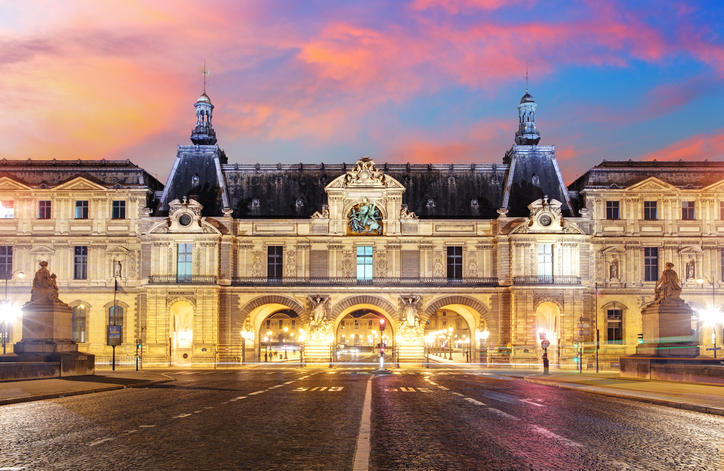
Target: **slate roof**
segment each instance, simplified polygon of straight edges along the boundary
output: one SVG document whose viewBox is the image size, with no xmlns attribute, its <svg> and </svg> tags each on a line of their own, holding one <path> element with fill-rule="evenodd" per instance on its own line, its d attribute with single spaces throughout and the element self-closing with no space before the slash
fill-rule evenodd
<svg viewBox="0 0 724 471">
<path fill-rule="evenodd" d="M 569 189 L 580 192 L 588 188 L 626 188 L 650 177 L 654 177 L 677 187 L 691 189 L 703 188 L 724 179 L 724 162 L 720 161 L 604 161 L 591 169 L 569 185 Z"/>
<path fill-rule="evenodd" d="M 491 164 L 408 164 L 376 163 L 376 167 L 397 180 L 406 187 L 402 202 L 421 218 L 494 218 L 498 216 L 496 210 L 500 207 L 507 166 Z M 324 187 L 337 177 L 352 169 L 355 164 L 229 164 L 222 167 L 231 206 L 234 210 L 234 217 L 245 218 L 308 218 L 328 202 Z"/>
</svg>

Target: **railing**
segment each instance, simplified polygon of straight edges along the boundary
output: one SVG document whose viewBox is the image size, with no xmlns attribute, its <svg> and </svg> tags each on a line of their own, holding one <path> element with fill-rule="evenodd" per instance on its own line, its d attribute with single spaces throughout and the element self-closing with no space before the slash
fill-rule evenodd
<svg viewBox="0 0 724 471">
<path fill-rule="evenodd" d="M 493 277 L 479 278 L 452 279 L 444 278 L 376 278 L 361 280 L 351 277 L 326 277 L 320 278 L 298 277 L 270 278 L 258 277 L 233 277 L 232 286 L 322 286 L 326 287 L 333 286 L 362 286 L 385 287 L 427 287 L 481 287 L 498 286 L 498 279 Z"/>
<path fill-rule="evenodd" d="M 149 284 L 159 284 L 163 285 L 180 284 L 217 284 L 217 276 L 200 276 L 196 275 L 190 276 L 177 276 L 173 275 L 169 276 L 163 275 L 153 275 L 149 277 Z"/>
<path fill-rule="evenodd" d="M 570 276 L 548 275 L 546 276 L 519 276 L 513 277 L 513 285 L 548 285 L 552 284 L 561 285 L 581 285 L 581 278 L 578 276 Z"/>
</svg>

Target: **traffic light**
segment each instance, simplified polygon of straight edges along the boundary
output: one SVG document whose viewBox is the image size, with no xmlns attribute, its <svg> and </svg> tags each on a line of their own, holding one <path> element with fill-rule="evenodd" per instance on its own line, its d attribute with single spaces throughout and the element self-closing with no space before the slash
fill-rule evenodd
<svg viewBox="0 0 724 471">
<path fill-rule="evenodd" d="M 138 356 L 142 355 L 142 343 L 139 341 L 137 341 L 136 348 L 136 355 Z"/>
<path fill-rule="evenodd" d="M 640 333 L 636 336 L 638 337 L 638 341 L 637 339 L 638 344 L 644 344 L 643 335 L 644 334 Z"/>
</svg>

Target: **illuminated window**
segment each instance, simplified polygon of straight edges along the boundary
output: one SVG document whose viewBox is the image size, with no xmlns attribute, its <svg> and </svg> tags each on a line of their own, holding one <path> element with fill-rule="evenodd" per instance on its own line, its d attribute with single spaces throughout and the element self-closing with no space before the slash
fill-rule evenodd
<svg viewBox="0 0 724 471">
<path fill-rule="evenodd" d="M 620 219 L 619 208 L 619 201 L 606 201 L 606 219 L 611 220 L 616 220 Z"/>
<path fill-rule="evenodd" d="M 80 343 L 87 342 L 86 335 L 87 309 L 88 308 L 84 305 L 73 306 L 72 315 L 72 340 Z"/>
<path fill-rule="evenodd" d="M 48 200 L 38 201 L 38 219 L 51 219 L 51 201 Z"/>
<path fill-rule="evenodd" d="M 0 219 L 10 219 L 14 218 L 14 201 L 10 200 L 6 200 L 4 201 L 0 201 Z"/>
<path fill-rule="evenodd" d="M 623 340 L 622 329 L 622 309 L 607 309 L 607 342 L 610 343 L 621 344 Z"/>
<path fill-rule="evenodd" d="M 88 201 L 75 201 L 75 219 L 88 219 Z"/>
<path fill-rule="evenodd" d="M 123 200 L 117 200 L 112 202 L 112 219 L 125 219 L 126 215 L 126 202 Z"/>
<path fill-rule="evenodd" d="M 12 270 L 13 248 L 12 246 L 0 246 L 0 279 L 8 280 L 12 278 Z"/>
<path fill-rule="evenodd" d="M 283 256 L 283 246 L 268 246 L 267 276 L 269 280 L 282 280 Z"/>
<path fill-rule="evenodd" d="M 74 280 L 83 280 L 87 279 L 88 246 L 74 246 Z"/>
<path fill-rule="evenodd" d="M 373 256 L 373 250 L 372 246 L 357 246 L 357 281 L 368 281 L 372 280 Z"/>
<path fill-rule="evenodd" d="M 658 281 L 658 247 L 644 247 L 644 281 Z"/>
<path fill-rule="evenodd" d="M 192 243 L 179 243 L 177 246 L 177 282 L 191 281 L 192 277 Z"/>
<path fill-rule="evenodd" d="M 657 220 L 657 201 L 644 201 L 644 220 Z"/>
<path fill-rule="evenodd" d="M 695 220 L 695 205 L 694 201 L 683 201 L 682 204 L 682 220 Z"/>
<path fill-rule="evenodd" d="M 550 282 L 552 281 L 553 273 L 553 244 L 538 244 L 538 275 L 540 280 Z"/>
<path fill-rule="evenodd" d="M 447 280 L 462 280 L 462 247 L 458 246 L 447 247 Z"/>
</svg>

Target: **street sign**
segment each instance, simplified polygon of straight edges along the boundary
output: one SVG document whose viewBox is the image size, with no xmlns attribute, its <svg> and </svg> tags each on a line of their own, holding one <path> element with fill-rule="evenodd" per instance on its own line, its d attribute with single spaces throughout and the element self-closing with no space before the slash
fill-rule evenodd
<svg viewBox="0 0 724 471">
<path fill-rule="evenodd" d="M 550 345 L 550 341 L 546 339 L 545 339 L 541 341 L 541 346 L 543 349 L 547 349 Z"/>
<path fill-rule="evenodd" d="M 108 345 L 117 346 L 122 344 L 122 326 L 116 325 L 109 325 L 107 334 L 108 340 Z"/>
</svg>

